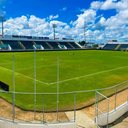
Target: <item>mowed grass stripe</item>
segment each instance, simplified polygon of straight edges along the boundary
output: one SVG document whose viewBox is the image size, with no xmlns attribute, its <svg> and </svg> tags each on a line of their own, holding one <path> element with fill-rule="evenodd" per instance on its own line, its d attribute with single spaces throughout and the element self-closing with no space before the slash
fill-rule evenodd
<svg viewBox="0 0 128 128">
<path fill-rule="evenodd" d="M 72 80 L 84 78 L 97 75 L 100 74 L 101 74 L 114 71 L 119 70 L 124 68 L 128 68 L 128 66 L 122 66 L 124 67 L 119 67 L 107 70 L 106 70 L 99 72 L 94 73 L 85 75 L 84 76 L 80 76 L 68 79 L 61 81 L 50 83 L 49 84 L 63 83 L 65 82 L 72 81 Z"/>
<path fill-rule="evenodd" d="M 36 82 L 42 83 L 48 85 L 57 84 L 58 83 L 62 83 L 70 81 L 77 79 L 77 80 L 80 79 L 88 77 L 97 75 L 105 73 L 114 71 L 119 70 L 124 68 L 128 68 L 128 66 L 124 66 L 122 67 L 118 67 L 113 69 L 105 70 L 103 71 L 90 74 L 89 74 L 82 76 L 72 78 L 61 81 L 49 83 L 44 82 L 36 79 Z M 15 74 L 15 78 L 18 74 L 19 77 L 19 75 L 24 78 L 24 77 L 30 79 L 34 81 L 34 78 L 32 78 L 28 76 L 21 73 L 15 71 L 14 76 Z M 0 71 L 2 68 L 3 72 L 4 70 L 8 71 L 12 73 L 13 71 L 10 69 L 8 69 L 4 67 L 0 66 Z"/>
<path fill-rule="evenodd" d="M 14 75 L 17 76 L 17 75 L 22 77 L 25 78 L 30 79 L 34 81 L 34 78 L 32 78 L 28 76 L 18 72 L 14 71 Z M 12 73 L 13 71 L 10 69 L 0 66 L 0 71 L 2 68 L 3 72 L 4 70 Z M 48 85 L 50 83 L 46 83 L 36 79 L 36 82 L 42 83 Z"/>
<path fill-rule="evenodd" d="M 121 82 L 128 80 L 128 67 L 127 69 L 128 61 L 128 52 L 100 51 L 96 51 L 94 50 L 90 51 L 72 51 L 50 52 L 37 52 L 37 80 L 37 93 L 44 93 L 42 92 L 48 93 L 53 92 L 54 94 L 57 90 L 57 82 L 55 82 L 57 79 L 57 56 L 59 56 L 60 64 L 60 81 L 59 85 L 60 92 L 67 92 L 85 90 L 93 90 L 99 88 L 103 88 L 110 87 Z M 16 59 L 15 63 L 16 69 L 15 77 L 16 83 L 16 92 L 34 92 L 34 82 L 33 75 L 34 77 L 33 63 L 34 65 L 33 56 L 34 54 L 30 52 L 22 53 L 13 53 Z M 12 89 L 12 73 L 11 69 L 12 65 L 12 53 L 0 53 L 0 60 L 1 58 L 0 66 L 5 68 L 1 68 L 0 76 L 0 80 L 8 84 Z M 16 94 L 16 105 L 27 110 L 33 110 L 34 106 L 33 107 L 34 95 L 20 95 Z M 60 95 L 59 108 L 64 109 L 73 108 L 74 99 L 73 95 Z M 55 110 L 56 106 L 56 95 L 43 95 L 44 99 L 45 99 L 44 103 L 44 107 L 48 110 Z M 77 95 L 77 106 L 85 105 L 85 101 L 91 101 L 94 97 L 94 93 L 83 93 Z M 42 109 L 42 95 L 37 95 L 37 109 L 40 110 Z M 11 98 L 10 95 L 4 94 L 0 94 L 0 96 L 11 102 Z M 40 83 L 39 81 L 43 82 L 45 83 Z M 113 93 L 110 90 L 109 93 Z M 4 70 L 7 68 L 8 70 Z M 27 77 L 23 76 L 26 75 Z"/>
</svg>

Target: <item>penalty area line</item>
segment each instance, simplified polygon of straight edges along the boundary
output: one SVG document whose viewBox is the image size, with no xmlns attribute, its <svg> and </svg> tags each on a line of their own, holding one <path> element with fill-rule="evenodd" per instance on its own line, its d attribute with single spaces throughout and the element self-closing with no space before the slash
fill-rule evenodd
<svg viewBox="0 0 128 128">
<path fill-rule="evenodd" d="M 49 83 L 49 85 L 55 84 L 58 83 L 62 83 L 70 81 L 77 79 L 86 78 L 87 77 L 96 75 L 109 72 L 114 71 L 125 68 L 127 68 L 128 66 L 122 66 L 124 67 L 120 67 L 111 69 L 98 72 L 94 73 L 81 76 L 68 79 L 57 82 Z"/>
<path fill-rule="evenodd" d="M 34 78 L 28 76 L 21 73 L 15 71 L 16 74 L 19 75 L 23 76 L 29 79 L 34 80 Z M 36 79 L 37 82 L 47 85 L 49 85 L 49 83 L 43 82 L 39 80 Z M 12 72 L 12 70 L 4 67 L 2 66 L 0 66 L 2 68 L 5 70 Z"/>
</svg>

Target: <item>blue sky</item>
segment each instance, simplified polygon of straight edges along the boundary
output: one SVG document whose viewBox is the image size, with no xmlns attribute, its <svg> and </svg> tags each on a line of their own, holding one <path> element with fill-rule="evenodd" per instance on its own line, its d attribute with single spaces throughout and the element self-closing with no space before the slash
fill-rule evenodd
<svg viewBox="0 0 128 128">
<path fill-rule="evenodd" d="M 83 34 L 84 35 L 83 31 L 84 25 L 85 23 L 86 29 L 86 40 L 93 42 L 93 41 L 102 42 L 105 40 L 113 39 L 117 39 L 123 41 L 128 40 L 128 0 L 95 0 L 97 1 L 91 0 L 37 0 L 0 0 L 0 14 L 4 13 L 6 18 L 6 21 L 4 25 L 5 29 L 5 34 L 33 35 L 40 36 L 48 36 L 51 38 L 53 37 L 52 30 L 52 24 L 57 24 L 57 27 L 56 36 L 60 38 L 65 37 L 69 38 L 73 38 L 76 40 L 83 40 L 84 38 Z"/>
<path fill-rule="evenodd" d="M 58 14 L 59 16 L 58 20 L 60 20 L 66 22 L 70 22 L 72 20 L 76 20 L 77 18 L 77 14 L 79 14 L 81 13 L 81 9 L 89 8 L 90 4 L 93 1 L 91 0 L 73 0 L 75 1 L 69 0 L 36 0 L 11 0 L 6 2 L 6 9 L 5 7 L 6 12 L 6 16 L 7 18 L 14 17 L 12 18 L 17 17 L 22 15 L 26 15 L 26 16 L 30 15 L 34 15 L 38 17 L 43 18 L 48 17 L 50 15 L 54 15 Z"/>
</svg>

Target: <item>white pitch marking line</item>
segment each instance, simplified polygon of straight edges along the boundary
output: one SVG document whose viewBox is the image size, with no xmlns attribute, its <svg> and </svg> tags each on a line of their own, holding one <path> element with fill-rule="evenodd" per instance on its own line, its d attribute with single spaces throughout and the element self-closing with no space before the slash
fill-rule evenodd
<svg viewBox="0 0 128 128">
<path fill-rule="evenodd" d="M 15 71 L 15 73 L 16 73 L 25 77 L 29 79 L 35 80 L 34 79 L 34 78 L 28 76 L 21 73 Z M 49 85 L 49 83 L 43 82 L 39 80 L 36 79 L 37 82 L 44 84 Z M 12 72 L 12 70 L 4 67 L 2 66 L 0 66 L 2 68 L 11 72 Z"/>
<path fill-rule="evenodd" d="M 96 75 L 104 73 L 113 71 L 117 70 L 128 67 L 128 66 L 124 66 L 122 67 L 115 68 L 107 70 L 106 70 L 99 72 L 94 73 L 82 76 L 72 78 L 60 81 L 57 83 L 62 83 L 73 80 L 78 79 L 84 78 L 87 77 Z M 41 81 L 36 79 L 37 82 L 42 83 L 48 85 L 56 84 L 57 82 L 48 83 L 44 82 Z M 14 72 L 21 75 L 27 78 L 34 80 L 34 79 L 28 76 L 18 72 Z M 12 70 L 4 67 L 2 66 L 0 66 L 1 67 L 7 70 L 12 72 Z"/>
<path fill-rule="evenodd" d="M 69 81 L 77 79 L 79 79 L 87 77 L 96 75 L 104 73 L 113 71 L 125 68 L 127 68 L 128 66 L 122 66 L 124 67 L 120 67 L 111 69 L 98 72 L 86 75 L 72 78 L 60 81 L 58 83 L 63 83 Z M 54 84 L 56 84 L 58 82 L 52 82 L 54 83 L 49 83 L 49 85 Z"/>
</svg>

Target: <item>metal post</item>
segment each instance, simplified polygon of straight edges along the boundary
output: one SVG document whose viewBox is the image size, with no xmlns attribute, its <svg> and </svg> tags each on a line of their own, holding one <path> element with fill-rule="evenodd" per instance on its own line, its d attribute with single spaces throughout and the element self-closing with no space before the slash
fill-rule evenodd
<svg viewBox="0 0 128 128">
<path fill-rule="evenodd" d="M 127 100 L 126 103 L 127 101 L 127 105 L 128 103 L 128 95 L 126 100 Z M 127 108 L 127 117 L 128 115 L 128 106 Z M 127 90 L 128 92 L 128 89 Z"/>
<path fill-rule="evenodd" d="M 98 127 L 97 117 L 98 119 L 98 101 L 97 103 L 98 98 L 97 91 L 95 93 L 95 122 Z"/>
<path fill-rule="evenodd" d="M 127 103 L 128 101 L 128 95 L 127 97 Z"/>
<path fill-rule="evenodd" d="M 42 116 L 42 123 L 45 123 L 45 118 L 44 113 L 45 115 L 44 111 L 45 113 L 44 102 L 44 96 L 42 94 L 42 113 L 43 111 Z"/>
<path fill-rule="evenodd" d="M 12 88 L 13 86 L 12 99 L 12 120 L 14 123 L 15 117 L 15 56 L 13 54 L 12 59 L 12 86 L 13 84 Z"/>
<path fill-rule="evenodd" d="M 54 41 L 55 39 L 55 27 L 54 29 Z"/>
<path fill-rule="evenodd" d="M 2 26 L 1 25 L 2 29 L 2 39 L 4 36 L 4 21 L 6 21 L 4 16 L 2 16 L 4 15 L 0 16 L 0 21 L 2 22 L 1 24 Z"/>
<path fill-rule="evenodd" d="M 76 122 L 76 93 L 74 93 L 74 122 Z"/>
<path fill-rule="evenodd" d="M 3 19 L 2 21 L 2 37 L 4 37 L 4 33 L 3 28 L 4 30 L 3 23 Z"/>
<path fill-rule="evenodd" d="M 59 106 L 59 57 L 57 55 L 57 122 L 59 118 L 59 116 L 58 118 Z"/>
<path fill-rule="evenodd" d="M 36 117 L 36 50 L 34 48 L 34 121 Z"/>
<path fill-rule="evenodd" d="M 107 108 L 108 106 L 107 118 L 107 128 L 109 128 L 109 99 L 107 99 L 108 101 L 108 105 Z"/>
<path fill-rule="evenodd" d="M 84 40 L 86 43 L 86 22 L 84 20 Z"/>
<path fill-rule="evenodd" d="M 55 30 L 57 26 L 58 25 L 54 24 L 52 25 L 53 29 L 53 33 L 54 41 L 56 39 L 55 35 L 56 31 Z"/>
<path fill-rule="evenodd" d="M 117 102 L 116 104 L 117 98 L 117 87 L 115 90 L 115 109 L 116 111 Z"/>
</svg>

